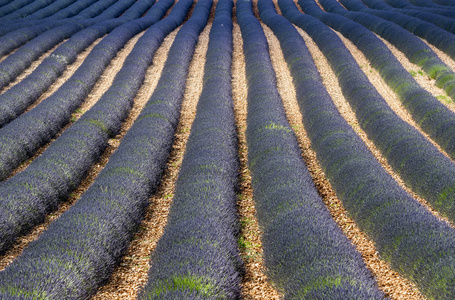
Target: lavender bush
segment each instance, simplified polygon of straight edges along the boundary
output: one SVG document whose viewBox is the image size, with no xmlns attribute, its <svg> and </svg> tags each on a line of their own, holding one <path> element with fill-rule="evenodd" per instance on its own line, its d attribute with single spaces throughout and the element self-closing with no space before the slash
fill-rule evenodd
<svg viewBox="0 0 455 300">
<path fill-rule="evenodd" d="M 126 59 L 123 67 L 116 76 L 112 85 L 95 105 L 57 139 L 50 146 L 42 155 L 32 162 L 28 168 L 0 185 L 0 202 L 4 208 L 0 213 L 0 234 L 2 238 L 0 245 L 0 252 L 4 252 L 19 235 L 43 220 L 44 216 L 56 208 L 59 202 L 67 197 L 70 192 L 78 185 L 89 168 L 96 160 L 107 145 L 108 138 L 117 133 L 132 104 L 134 97 L 143 81 L 146 69 L 152 61 L 154 53 L 161 43 L 165 36 L 183 22 L 185 16 L 192 2 L 184 1 L 173 9 L 170 15 L 150 28 L 143 36 Z M 172 0 L 166 1 L 160 0 L 161 4 L 160 10 L 172 4 Z"/>
<path fill-rule="evenodd" d="M 275 76 L 271 63 L 266 39 L 258 20 L 253 15 L 251 3 L 247 1 L 237 1 L 237 20 L 242 31 L 248 83 L 248 99 L 247 136 L 249 165 L 252 175 L 253 198 L 256 203 L 259 224 L 263 233 L 262 240 L 265 263 L 271 281 L 283 295 L 285 299 L 381 299 L 385 296 L 378 289 L 360 255 L 333 220 L 318 194 L 310 175 L 304 164 L 296 138 L 288 122 L 276 87 Z M 293 29 L 291 24 L 271 12 L 270 6 L 263 1 L 259 3 L 261 19 L 274 29 L 277 34 L 284 34 Z"/>
<path fill-rule="evenodd" d="M 143 17 L 126 23 L 113 30 L 96 45 L 78 69 L 57 91 L 26 114 L 22 115 L 0 129 L 0 179 L 4 179 L 10 171 L 31 155 L 41 146 L 50 140 L 71 118 L 71 114 L 85 98 L 93 87 L 101 74 L 118 51 L 136 34 L 160 20 L 171 4 L 171 0 L 166 0 L 156 4 L 152 10 Z"/>
<path fill-rule="evenodd" d="M 391 11 L 375 10 L 367 7 L 363 4 L 364 2 L 367 6 L 370 3 L 369 0 L 364 0 L 363 3 L 359 0 L 340 0 L 340 3 L 350 10 L 358 10 L 369 14 L 374 15 L 393 22 L 397 24 L 416 35 L 428 41 L 428 42 L 447 54 L 453 59 L 455 58 L 455 36 L 443 29 L 431 23 L 409 16 Z"/>
<path fill-rule="evenodd" d="M 30 105 L 39 98 L 70 64 L 74 62 L 78 54 L 84 50 L 97 39 L 107 34 L 117 27 L 127 22 L 140 17 L 154 3 L 138 1 L 119 18 L 103 21 L 82 30 L 75 34 L 55 50 L 29 75 L 23 80 L 0 95 L 0 128 L 18 116 Z"/>
<path fill-rule="evenodd" d="M 222 0 L 218 2 L 210 35 L 204 74 L 204 85 L 198 104 L 196 115 L 187 144 L 185 153 L 177 182 L 173 201 L 164 233 L 152 255 L 148 281 L 138 299 L 238 299 L 240 295 L 240 278 L 242 271 L 237 242 L 239 226 L 238 226 L 235 189 L 237 180 L 238 163 L 237 158 L 237 146 L 231 90 L 232 28 L 232 0 Z M 201 25 L 203 15 L 199 12 Z"/>
<path fill-rule="evenodd" d="M 454 204 L 455 196 L 453 189 L 455 185 L 455 164 L 435 147 L 414 128 L 398 117 L 374 88 L 360 69 L 352 56 L 336 35 L 326 28 L 323 36 L 320 32 L 313 38 L 326 56 L 338 78 L 343 93 L 356 114 L 360 125 L 387 159 L 396 172 L 400 174 L 405 182 L 419 194 L 429 201 L 435 208 L 450 219 L 455 221 L 455 208 Z M 311 15 L 315 15 L 354 42 L 364 53 L 373 65 L 377 67 L 392 88 L 404 86 L 409 90 L 404 94 L 397 91 L 403 102 L 409 106 L 411 99 L 404 96 L 412 94 L 422 97 L 413 97 L 411 106 L 424 102 L 429 107 L 434 106 L 439 107 L 443 106 L 438 100 L 433 98 L 414 81 L 411 76 L 399 63 L 381 41 L 364 27 L 350 20 L 338 15 L 322 12 L 312 0 L 305 1 L 301 0 L 300 4 L 305 11 Z M 446 109 L 448 117 L 447 124 L 451 120 L 455 125 L 455 115 Z M 332 47 L 336 47 L 339 51 L 331 52 Z M 447 147 L 449 141 L 444 141 L 443 145 Z"/>
<path fill-rule="evenodd" d="M 348 212 L 357 224 L 374 242 L 380 256 L 396 270 L 416 283 L 424 294 L 430 297 L 441 299 L 450 299 L 454 292 L 455 264 L 455 231 L 448 225 L 435 217 L 401 188 L 384 170 L 353 130 L 340 115 L 336 107 L 328 95 L 321 97 L 322 84 L 316 68 L 302 58 L 309 56 L 307 52 L 298 54 L 304 48 L 298 34 L 287 40 L 287 46 L 283 48 L 285 58 L 290 67 L 296 89 L 303 122 L 315 151 L 325 173 Z M 299 12 L 292 0 L 279 0 L 279 5 L 284 16 L 302 28 L 311 36 L 324 35 L 327 27 L 315 18 Z M 325 47 L 336 47 L 336 44 L 327 43 Z"/>
</svg>

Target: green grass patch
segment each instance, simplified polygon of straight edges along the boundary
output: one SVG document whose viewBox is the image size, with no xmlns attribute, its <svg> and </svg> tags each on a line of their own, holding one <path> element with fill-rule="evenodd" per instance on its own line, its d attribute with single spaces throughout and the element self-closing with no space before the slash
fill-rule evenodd
<svg viewBox="0 0 455 300">
<path fill-rule="evenodd" d="M 452 99 L 449 97 L 445 95 L 439 95 L 435 97 L 440 100 L 441 100 L 447 104 L 449 104 L 453 103 Z"/>
<path fill-rule="evenodd" d="M 287 127 L 280 124 L 276 124 L 275 122 L 271 122 L 271 123 L 267 125 L 264 127 L 265 129 L 276 130 L 283 130 L 289 133 L 290 132 L 292 131 Z"/>
<path fill-rule="evenodd" d="M 189 275 L 185 276 L 172 276 L 172 278 L 163 282 L 163 284 L 159 287 L 157 287 L 151 291 L 151 294 L 158 296 L 163 293 L 167 291 L 176 291 L 178 290 L 183 291 L 188 290 L 191 292 L 196 292 L 200 295 L 204 297 L 210 298 L 214 296 L 216 287 L 213 283 L 210 282 L 207 278 L 194 276 L 195 275 Z"/>
</svg>

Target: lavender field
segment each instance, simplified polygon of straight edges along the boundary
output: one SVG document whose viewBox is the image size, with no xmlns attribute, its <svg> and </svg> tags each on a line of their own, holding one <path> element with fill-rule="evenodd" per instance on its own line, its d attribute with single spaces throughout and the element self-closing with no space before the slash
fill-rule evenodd
<svg viewBox="0 0 455 300">
<path fill-rule="evenodd" d="M 453 299 L 455 290 L 455 2 L 446 0 L 83 0 L 0 0 L 0 299 Z"/>
</svg>

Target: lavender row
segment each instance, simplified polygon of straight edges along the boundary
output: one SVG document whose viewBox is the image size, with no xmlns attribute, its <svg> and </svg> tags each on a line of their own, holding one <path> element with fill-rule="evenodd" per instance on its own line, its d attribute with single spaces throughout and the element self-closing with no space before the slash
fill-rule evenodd
<svg viewBox="0 0 455 300">
<path fill-rule="evenodd" d="M 422 292 L 431 298 L 448 299 L 455 293 L 455 231 L 447 224 L 439 220 L 408 194 L 389 176 L 349 125 L 340 115 L 335 105 L 326 93 L 321 98 L 321 93 L 324 89 L 316 69 L 303 60 L 307 53 L 297 54 L 304 47 L 289 43 L 289 47 L 283 47 L 285 58 L 290 67 L 296 89 L 303 122 L 310 139 L 312 147 L 315 151 L 324 171 L 349 214 L 360 228 L 367 234 L 374 243 L 381 257 L 389 263 L 393 268 L 418 285 Z M 316 41 L 326 39 L 330 29 L 315 18 L 299 12 L 292 0 L 279 0 L 280 8 L 284 16 L 303 29 Z M 326 42 L 325 47 L 339 50 L 337 44 Z M 296 35 L 294 41 L 300 40 Z"/>
<path fill-rule="evenodd" d="M 149 103 L 122 141 L 118 149 L 111 157 L 108 163 L 92 185 L 75 205 L 66 212 L 24 251 L 22 255 L 0 274 L 0 297 L 12 297 L 22 293 L 42 295 L 51 299 L 86 299 L 106 280 L 126 249 L 143 216 L 150 195 L 157 186 L 172 144 L 173 134 L 176 127 L 184 83 L 168 81 L 161 79 Z M 155 25 L 152 29 L 164 23 L 163 29 L 168 26 L 173 27 L 182 21 L 192 3 L 192 0 L 184 0 L 177 3 L 169 16 L 163 21 Z M 195 23 L 188 20 L 185 32 L 176 41 L 171 49 L 175 56 L 183 53 L 191 56 L 192 50 L 182 46 L 188 44 L 186 33 L 195 29 L 187 29 Z M 139 42 L 145 47 L 155 48 L 160 45 L 162 38 L 156 37 L 157 31 L 146 32 Z M 177 67 L 171 64 L 177 61 L 172 59 L 166 63 L 167 70 L 164 74 L 180 70 L 184 74 L 188 64 Z M 195 14 L 207 1 L 200 0 L 195 9 Z M 150 116 L 153 114 L 162 114 L 161 118 Z M 173 82 L 176 89 L 166 85 Z M 163 99 L 163 90 L 169 91 Z M 157 104 L 157 97 L 161 104 L 161 110 Z M 184 76 L 173 76 L 180 79 Z"/>
<path fill-rule="evenodd" d="M 11 0 L 0 0 L 0 9 L 5 5 L 6 5 L 11 2 L 13 1 Z"/>
<path fill-rule="evenodd" d="M 386 158 L 395 171 L 400 174 L 406 184 L 432 204 L 434 208 L 450 219 L 455 221 L 455 194 L 453 188 L 455 184 L 455 164 L 435 147 L 417 130 L 397 116 L 368 80 L 342 42 L 330 29 L 326 28 L 326 34 L 325 38 L 316 37 L 315 41 L 327 58 L 339 81 L 343 94 L 349 102 L 355 113 L 361 126 Z M 394 87 L 405 86 L 407 91 L 403 92 L 398 88 L 399 95 L 406 106 L 410 101 L 416 111 L 424 109 L 416 106 L 415 102 L 428 106 L 432 104 L 442 111 L 441 107 L 445 108 L 438 100 L 434 99 L 415 82 L 412 77 L 400 64 L 381 41 L 366 28 L 350 20 L 338 15 L 322 12 L 312 0 L 300 0 L 299 3 L 305 12 L 311 15 L 315 15 L 353 41 L 385 78 L 388 84 Z M 455 115 L 447 110 L 447 119 L 455 123 Z M 450 145 L 447 140 L 442 143 L 440 137 L 436 136 L 438 141 L 446 148 Z M 410 99 L 405 97 L 411 94 L 415 96 Z M 334 47 L 338 48 L 336 52 L 330 51 Z M 453 157 L 453 151 L 449 152 Z"/>
<path fill-rule="evenodd" d="M 198 104 L 196 115 L 187 144 L 186 150 L 180 170 L 166 228 L 151 258 L 151 265 L 148 281 L 138 299 L 239 299 L 242 268 L 242 262 L 239 255 L 237 241 L 239 230 L 236 203 L 236 190 L 238 166 L 237 147 L 231 91 L 232 27 L 232 0 L 218 1 L 214 22 L 211 29 L 204 73 L 204 85 Z M 200 26 L 205 15 L 199 12 Z"/>
<path fill-rule="evenodd" d="M 67 8 L 78 1 L 74 0 L 60 0 L 58 1 L 50 1 L 50 4 L 40 9 L 22 16 L 21 15 L 21 19 L 16 21 L 33 20 L 38 20 L 46 18 L 51 16 L 57 13 L 62 10 Z"/>
<path fill-rule="evenodd" d="M 34 30 L 32 35 L 39 34 L 34 38 L 5 59 L 0 64 L 0 88 L 4 87 L 13 80 L 45 52 L 64 40 L 83 29 L 99 22 L 104 19 L 86 19 L 78 21 L 69 22 L 64 25 L 53 28 L 51 23 L 48 27 L 45 25 L 33 27 L 27 31 Z M 136 1 L 130 0 L 122 0 L 111 6 L 103 12 L 101 17 L 106 19 L 119 16 Z M 22 43 L 23 39 L 27 39 L 28 37 L 21 35 L 21 32 L 28 29 L 24 29 L 19 32 L 15 31 L 6 38 L 11 38 L 12 44 L 16 46 L 18 42 Z M 154 0 L 149 0 L 146 3 L 154 4 Z M 3 47 L 7 51 L 13 50 L 8 47 Z M 134 15 L 129 12 L 130 18 L 134 18 Z M 126 21 L 128 17 L 122 18 Z M 53 29 L 48 29 L 50 26 Z M 44 32 L 41 31 L 45 28 Z M 136 18 L 140 16 L 139 14 Z"/>
<path fill-rule="evenodd" d="M 126 116 L 137 92 L 144 79 L 146 70 L 151 63 L 154 53 L 166 35 L 182 23 L 191 3 L 183 2 L 172 10 L 170 16 L 154 25 L 143 35 L 125 61 L 124 65 L 115 77 L 112 85 L 96 104 L 73 125 L 51 144 L 47 150 L 30 164 L 28 168 L 0 185 L 0 204 L 3 208 L 0 216 L 0 252 L 4 251 L 13 243 L 17 236 L 26 231 L 33 226 L 41 222 L 48 213 L 56 208 L 59 202 L 67 197 L 70 192 L 80 183 L 89 168 L 96 160 L 107 145 L 107 140 L 118 132 L 122 121 Z M 160 0 L 162 15 L 174 0 Z"/>
<path fill-rule="evenodd" d="M 53 3 L 53 2 L 57 2 L 59 1 L 49 0 L 35 0 L 29 4 L 19 9 L 18 9 L 11 13 L 1 18 L 2 22 L 9 22 L 15 19 L 20 19 L 33 13 Z"/>
<path fill-rule="evenodd" d="M 435 14 L 427 10 L 423 11 L 417 11 L 410 9 L 398 9 L 393 7 L 384 1 L 380 0 L 381 1 L 370 1 L 369 5 L 372 9 L 389 11 L 414 17 L 433 24 L 451 33 L 455 33 L 455 20 L 452 18 L 455 17 L 455 11 L 445 10 L 447 13 L 451 13 L 451 17 Z"/>
<path fill-rule="evenodd" d="M 39 20 L 34 20 L 29 18 L 25 18 L 22 20 L 16 20 L 7 24 L 3 24 L 0 28 L 0 40 L 4 43 L 7 38 L 1 36 L 11 32 L 23 28 L 24 30 L 20 34 L 28 34 L 24 27 L 40 26 L 45 25 L 44 29 L 60 26 L 69 22 L 76 20 L 80 20 L 95 17 L 108 8 L 116 1 L 112 0 L 97 1 L 93 0 L 78 0 L 78 1 L 64 9 L 61 10 L 52 16 L 51 17 Z M 32 28 L 27 28 L 34 32 Z M 3 49 L 1 53 L 3 53 Z"/>
<path fill-rule="evenodd" d="M 237 1 L 237 20 L 242 31 L 248 88 L 248 106 L 247 129 L 248 159 L 252 177 L 253 196 L 255 201 L 259 224 L 263 233 L 262 240 L 265 264 L 271 281 L 287 299 L 382 299 L 384 295 L 379 290 L 361 257 L 334 221 L 320 198 L 309 173 L 302 159 L 300 150 L 295 136 L 286 118 L 281 99 L 276 88 L 276 81 L 268 50 L 267 41 L 258 20 L 253 15 L 251 3 L 247 1 Z M 273 10 L 273 4 L 262 1 L 258 3 L 261 19 L 279 35 L 295 30 L 288 21 L 284 22 Z"/>
<path fill-rule="evenodd" d="M 61 0 L 57 1 L 54 1 L 49 5 L 45 7 L 30 14 L 22 16 L 20 19 L 14 21 L 21 23 L 29 21 L 44 21 L 48 19 L 57 19 L 68 18 L 74 16 L 74 11 L 80 11 L 85 8 L 89 5 L 94 3 L 94 1 L 80 1 L 81 3 L 79 5 L 77 0 Z"/>
<path fill-rule="evenodd" d="M 144 17 L 126 23 L 116 28 L 94 47 L 83 63 L 76 71 L 58 90 L 27 113 L 20 116 L 2 128 L 0 130 L 0 179 L 6 178 L 13 168 L 17 167 L 20 163 L 32 155 L 40 147 L 52 139 L 71 118 L 71 113 L 76 109 L 89 93 L 108 64 L 117 53 L 132 37 L 161 19 L 171 4 L 169 0 L 158 2 Z"/>
<path fill-rule="evenodd" d="M 428 41 L 428 42 L 447 54 L 453 59 L 455 59 L 455 36 L 451 33 L 431 23 L 412 17 L 391 11 L 383 11 L 371 9 L 367 7 L 359 0 L 340 0 L 340 3 L 344 5 L 348 10 L 361 11 L 393 22 L 397 24 L 416 35 Z M 363 0 L 367 3 L 367 0 Z"/>
<path fill-rule="evenodd" d="M 14 0 L 0 7 L 0 17 L 3 17 L 9 14 L 34 1 L 35 0 Z"/>
<path fill-rule="evenodd" d="M 436 79 L 436 85 L 445 90 L 450 97 L 455 98 L 455 75 L 451 68 L 441 61 L 441 59 L 432 51 L 430 47 L 423 42 L 417 37 L 394 23 L 369 14 L 358 12 L 351 12 L 344 9 L 337 1 L 329 0 L 320 1 L 324 8 L 328 11 L 342 15 L 351 19 L 361 24 L 386 39 L 406 55 L 411 62 L 419 66 L 432 78 Z M 370 57 L 370 61 L 375 62 L 374 66 L 386 80 L 396 71 L 390 69 L 402 68 L 398 61 L 394 58 L 389 58 L 379 59 L 377 58 L 373 61 Z M 401 71 L 399 76 L 395 76 L 397 83 L 392 85 L 396 92 L 401 92 L 401 97 L 403 97 L 403 91 L 396 88 L 404 85 L 401 81 L 412 83 L 411 88 L 416 86 L 416 84 L 409 74 L 405 74 Z M 368 51 L 362 50 L 366 55 Z M 329 17 L 323 18 L 328 21 Z M 364 49 L 367 47 L 362 44 Z M 436 101 L 436 98 L 430 101 Z M 409 102 L 404 99 L 403 102 Z"/>
<path fill-rule="evenodd" d="M 420 10 L 425 11 L 429 10 L 434 12 L 433 8 L 434 9 L 441 8 L 436 3 L 430 0 L 409 0 L 411 1 L 403 0 L 386 0 L 388 4 L 396 8 L 402 8 L 416 10 Z M 446 8 L 443 8 L 444 11 L 446 11 Z"/>
<path fill-rule="evenodd" d="M 24 112 L 26 108 L 39 98 L 57 79 L 62 74 L 66 67 L 75 61 L 78 54 L 84 50 L 97 39 L 112 31 L 115 28 L 127 22 L 140 17 L 147 11 L 154 1 L 137 1 L 119 18 L 103 21 L 82 30 L 75 34 L 55 50 L 29 75 L 19 83 L 15 85 L 0 95 L 0 128 Z"/>
</svg>

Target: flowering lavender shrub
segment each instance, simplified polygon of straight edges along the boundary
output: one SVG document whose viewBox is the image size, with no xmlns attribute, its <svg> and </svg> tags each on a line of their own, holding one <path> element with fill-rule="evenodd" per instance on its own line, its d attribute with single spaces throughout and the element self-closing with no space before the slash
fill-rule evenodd
<svg viewBox="0 0 455 300">
<path fill-rule="evenodd" d="M 32 62 L 39 58 L 39 56 L 59 43 L 85 27 L 94 24 L 87 20 L 86 20 L 75 23 L 64 25 L 48 30 L 21 47 L 14 53 L 8 56 L 5 60 L 0 63 L 0 88 L 4 87 L 13 80 L 28 67 L 30 66 Z"/>
<path fill-rule="evenodd" d="M 128 22 L 116 28 L 94 47 L 83 63 L 77 70 L 57 91 L 26 114 L 19 117 L 0 130 L 0 178 L 4 179 L 11 170 L 16 167 L 25 159 L 32 155 L 36 149 L 51 139 L 71 118 L 71 114 L 86 97 L 107 65 L 127 41 L 142 30 L 158 21 L 164 14 L 173 1 L 167 0 L 156 4 L 150 12 L 142 18 Z M 118 98 L 121 94 L 114 96 Z"/>
<path fill-rule="evenodd" d="M 400 174 L 405 182 L 426 199 L 440 212 L 455 221 L 455 208 L 454 204 L 455 196 L 453 189 L 455 185 L 455 164 L 435 147 L 413 127 L 398 117 L 374 88 L 360 69 L 352 56 L 335 34 L 327 28 L 324 36 L 319 35 L 314 39 L 326 56 L 338 78 L 343 93 L 356 114 L 360 125 L 387 159 L 396 172 Z M 353 42 L 379 70 L 392 88 L 399 88 L 399 82 L 410 90 L 414 85 L 414 93 L 420 96 L 413 99 L 416 103 L 424 103 L 427 93 L 428 103 L 444 107 L 438 100 L 434 99 L 415 82 L 412 77 L 400 64 L 381 41 L 364 27 L 352 21 L 341 16 L 323 12 L 316 6 L 312 0 L 306 1 L 301 0 L 300 4 L 305 11 L 311 14 L 313 10 L 318 10 L 319 19 L 339 31 Z M 398 94 L 405 104 L 410 103 L 410 98 L 404 98 L 411 93 L 402 94 L 398 89 Z M 446 109 L 452 120 L 451 124 L 455 124 L 455 115 Z M 336 52 L 331 51 L 327 45 L 338 48 Z M 442 145 L 447 146 L 447 140 Z"/>
<path fill-rule="evenodd" d="M 309 56 L 306 51 L 301 54 L 303 41 L 295 34 L 292 39 L 287 39 L 287 46 L 283 48 L 285 58 L 290 67 L 296 89 L 303 122 L 315 151 L 325 173 L 348 212 L 360 228 L 373 240 L 380 255 L 396 270 L 416 283 L 424 294 L 430 297 L 449 300 L 455 291 L 454 281 L 455 275 L 455 230 L 435 217 L 403 190 L 399 186 L 385 171 L 342 117 L 328 95 L 321 96 L 322 84 L 316 68 L 303 58 Z M 326 26 L 310 16 L 299 12 L 292 0 L 279 0 L 279 5 L 284 16 L 305 30 L 310 36 L 327 35 Z M 338 50 L 337 44 L 329 43 L 323 47 L 333 47 Z"/>
<path fill-rule="evenodd" d="M 253 194 L 258 215 L 258 221 L 263 233 L 262 240 L 265 262 L 270 279 L 286 299 L 381 299 L 385 296 L 378 289 L 360 255 L 333 220 L 318 194 L 310 175 L 304 164 L 296 138 L 286 118 L 279 94 L 276 89 L 275 76 L 269 56 L 267 42 L 259 22 L 253 15 L 251 3 L 246 1 L 237 1 L 237 19 L 242 31 L 246 64 L 246 75 L 248 79 L 248 106 L 247 129 L 248 157 L 252 178 Z M 277 15 L 265 2 L 259 2 L 261 19 L 278 34 L 286 34 L 293 29 L 290 23 Z"/>
<path fill-rule="evenodd" d="M 54 51 L 28 76 L 23 80 L 0 95 L 0 128 L 18 116 L 30 105 L 39 98 L 60 75 L 66 68 L 70 64 L 74 62 L 78 54 L 85 49 L 98 38 L 103 36 L 111 31 L 115 28 L 135 18 L 137 18 L 147 11 L 151 4 L 139 1 L 123 14 L 121 18 L 111 19 L 98 23 L 80 31 L 74 35 Z"/>
<path fill-rule="evenodd" d="M 345 16 L 363 25 L 387 40 L 405 54 L 410 61 L 418 65 L 431 77 L 437 79 L 437 85 L 450 93 L 454 94 L 454 76 L 452 70 L 440 60 L 438 56 L 423 42 L 417 37 L 394 23 L 372 15 L 360 12 L 352 11 L 348 11 L 341 6 L 337 1 L 325 0 L 320 2 L 326 10 L 332 12 Z M 375 67 L 379 67 L 378 63 Z"/>
<path fill-rule="evenodd" d="M 20 19 L 33 13 L 40 9 L 41 9 L 53 3 L 53 2 L 57 2 L 59 1 L 49 0 L 41 0 L 39 1 L 34 1 L 29 4 L 24 6 L 19 9 L 17 9 L 9 14 L 5 16 L 2 17 L 2 21 L 10 21 L 16 19 Z"/>
<path fill-rule="evenodd" d="M 23 15 L 19 21 L 30 20 L 37 20 L 44 19 L 53 15 L 73 4 L 77 1 L 74 0 L 61 0 L 57 1 L 50 1 L 49 5 L 46 6 L 40 9 L 30 13 L 26 15 Z"/>
<path fill-rule="evenodd" d="M 0 197 L 0 202 L 4 209 L 0 213 L 0 234 L 2 238 L 0 244 L 0 252 L 4 252 L 16 238 L 20 234 L 43 220 L 44 216 L 55 208 L 60 201 L 68 196 L 69 192 L 77 186 L 89 168 L 99 156 L 101 152 L 106 147 L 108 138 L 118 132 L 121 122 L 125 117 L 139 88 L 143 81 L 146 70 L 153 58 L 153 54 L 159 46 L 166 35 L 182 22 L 192 2 L 185 1 L 175 7 L 169 16 L 151 27 L 143 36 L 126 59 L 123 67 L 116 76 L 112 85 L 99 101 L 72 126 L 50 145 L 46 151 L 30 164 L 28 168 L 0 185 Z M 162 9 L 172 4 L 172 0 L 166 1 L 160 0 Z"/>
<path fill-rule="evenodd" d="M 116 0 L 101 0 L 96 2 L 93 0 L 78 0 L 77 2 L 62 10 L 55 14 L 51 17 L 39 20 L 20 20 L 6 24 L 2 24 L 0 31 L 0 41 L 3 43 L 9 40 L 2 36 L 15 30 L 28 28 L 28 31 L 20 31 L 20 33 L 28 35 L 30 30 L 33 34 L 37 29 L 29 27 L 42 27 L 42 33 L 48 28 L 57 27 L 72 21 L 96 17 L 98 15 L 104 12 Z M 1 46 L 0 51 L 5 52 Z M 28 37 L 29 41 L 32 37 Z M 35 33 L 36 36 L 39 33 Z"/>
<path fill-rule="evenodd" d="M 453 59 L 455 59 L 455 36 L 443 29 L 431 23 L 409 16 L 391 11 L 377 10 L 371 9 L 367 7 L 359 0 L 340 0 L 341 5 L 342 4 L 350 10 L 358 10 L 369 14 L 374 15 L 393 22 L 397 24 L 416 35 L 428 41 L 428 42 L 447 54 Z M 369 4 L 368 0 L 364 0 L 365 5 Z"/>
<path fill-rule="evenodd" d="M 442 6 L 438 5 L 434 2 L 430 0 L 410 0 L 411 3 L 418 6 L 412 7 L 421 11 L 426 11 L 434 13 L 443 16 L 451 18 L 455 18 L 455 13 L 452 9 Z M 366 5 L 359 1 L 359 2 L 356 1 L 351 3 L 347 2 L 343 4 L 348 10 L 352 10 L 359 11 L 367 9 Z"/>
<path fill-rule="evenodd" d="M 197 33 L 205 26 L 210 9 L 211 0 L 200 0 L 196 6 L 192 18 L 181 28 L 169 53 L 169 57 L 175 57 L 167 60 L 158 85 L 148 103 L 122 141 L 119 147 L 95 181 L 77 203 L 66 212 L 36 241 L 31 244 L 20 258 L 0 275 L 0 291 L 5 295 L 12 296 L 19 291 L 30 294 L 45 295 L 50 298 L 61 299 L 84 299 L 94 292 L 99 285 L 105 280 L 124 251 L 141 220 L 150 195 L 155 190 L 168 156 L 179 117 L 180 105 L 183 95 L 186 74 L 196 42 L 189 43 L 188 33 L 197 39 Z M 158 24 L 169 23 L 176 27 L 183 19 L 193 1 L 185 0 L 177 3 L 169 16 Z M 145 41 L 155 36 L 147 31 L 141 39 L 142 46 L 146 45 Z M 184 12 L 181 17 L 175 10 Z M 155 118 L 150 114 L 161 115 Z M 16 278 L 28 278 L 22 281 Z M 180 18 L 180 22 L 174 18 Z"/>
<path fill-rule="evenodd" d="M 240 277 L 242 265 L 237 246 L 238 226 L 235 189 L 238 169 L 237 148 L 231 88 L 232 32 L 232 0 L 222 0 L 218 2 L 210 35 L 204 74 L 204 85 L 198 104 L 196 116 L 194 120 L 177 182 L 173 201 L 168 218 L 168 223 L 154 253 L 151 258 L 151 265 L 148 282 L 141 293 L 138 299 L 238 299 L 240 295 Z M 199 14 L 202 25 L 202 13 L 194 11 L 193 15 Z"/>
<path fill-rule="evenodd" d="M 417 11 L 410 9 L 398 9 L 393 7 L 386 1 L 381 1 L 371 0 L 368 2 L 368 6 L 376 10 L 384 10 L 394 12 L 399 14 L 403 14 L 420 19 L 427 22 L 432 23 L 435 25 L 452 33 L 455 33 L 455 21 L 452 17 L 455 16 L 455 11 L 451 11 L 454 13 L 453 16 L 449 17 L 432 13 L 429 11 Z"/>
<path fill-rule="evenodd" d="M 35 0 L 13 0 L 6 4 L 1 7 L 0 8 L 0 17 L 3 17 L 28 4 L 34 1 Z"/>
<path fill-rule="evenodd" d="M 3 48 L 4 55 L 15 47 L 22 44 L 33 37 L 33 39 L 20 48 L 14 53 L 7 57 L 4 61 L 0 63 L 0 89 L 13 80 L 35 60 L 45 52 L 64 40 L 83 29 L 96 23 L 107 17 L 116 17 L 122 13 L 136 1 L 130 0 L 122 0 L 113 5 L 98 17 L 101 18 L 86 19 L 70 22 L 65 22 L 65 24 L 54 28 L 53 22 L 35 27 L 22 29 L 15 31 L 11 34 L 6 36 L 6 40 L 12 42 L 6 44 Z M 130 12 L 122 18 L 124 22 L 141 16 L 134 8 L 135 14 Z M 146 3 L 148 7 L 141 8 L 145 10 L 153 4 L 155 0 L 143 0 L 138 3 Z M 21 33 L 25 31 L 25 35 Z"/>
</svg>

